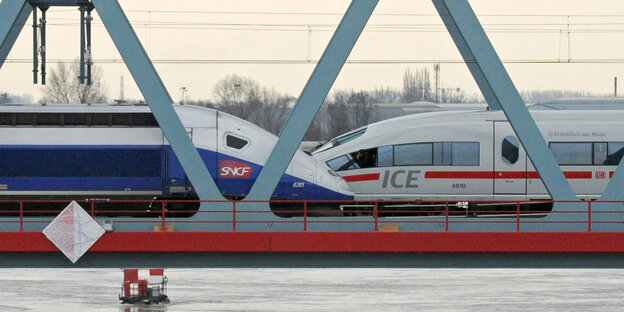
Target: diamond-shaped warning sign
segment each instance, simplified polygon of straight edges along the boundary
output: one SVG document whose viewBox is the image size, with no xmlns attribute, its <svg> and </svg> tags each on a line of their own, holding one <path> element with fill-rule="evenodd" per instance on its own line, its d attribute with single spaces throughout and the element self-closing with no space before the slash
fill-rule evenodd
<svg viewBox="0 0 624 312">
<path fill-rule="evenodd" d="M 106 232 L 79 204 L 73 201 L 43 230 L 44 234 L 73 264 Z"/>
</svg>

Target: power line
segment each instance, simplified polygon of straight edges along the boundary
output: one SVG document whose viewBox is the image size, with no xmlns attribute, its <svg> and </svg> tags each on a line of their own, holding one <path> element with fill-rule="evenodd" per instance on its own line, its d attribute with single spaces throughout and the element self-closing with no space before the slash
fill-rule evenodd
<svg viewBox="0 0 624 312">
<path fill-rule="evenodd" d="M 216 23 L 211 25 L 190 24 L 168 25 L 158 24 L 152 25 L 137 23 L 132 26 L 136 29 L 202 30 L 246 31 L 281 32 L 333 32 L 335 29 L 330 26 L 318 25 L 295 25 L 267 26 L 248 24 L 233 25 L 229 24 L 220 24 Z M 376 33 L 444 33 L 448 31 L 441 26 L 431 26 L 434 28 L 420 28 L 416 26 L 403 27 L 393 26 L 367 26 L 363 32 Z M 566 28 L 563 27 L 559 28 L 485 28 L 486 32 L 491 33 L 510 33 L 519 34 L 542 33 L 549 33 L 556 34 Z M 618 34 L 624 32 L 624 27 L 620 29 L 601 28 L 603 29 L 589 28 L 580 28 L 570 29 L 569 33 L 575 34 L 584 33 Z M 48 26 L 76 27 L 79 24 L 69 23 L 49 23 Z M 103 28 L 103 25 L 95 25 L 95 27 Z"/>
<path fill-rule="evenodd" d="M 149 10 L 127 9 L 123 12 L 134 13 L 172 14 L 187 14 L 192 15 L 209 14 L 218 15 L 268 15 L 307 16 L 335 16 L 340 17 L 344 16 L 344 12 L 302 12 L 286 11 L 282 12 L 256 11 L 222 11 L 200 10 Z M 587 18 L 608 17 L 624 17 L 624 14 L 566 14 L 560 13 L 558 14 L 478 14 L 479 17 L 551 17 L 564 18 L 569 16 L 574 18 L 579 17 Z M 388 13 L 374 12 L 372 16 L 387 16 L 394 17 L 398 16 L 413 17 L 439 17 L 438 13 Z M 55 12 L 76 12 L 72 9 L 56 9 Z"/>
<path fill-rule="evenodd" d="M 318 31 L 325 32 L 334 31 L 337 26 L 337 23 L 294 23 L 226 22 L 212 22 L 152 20 L 135 20 L 131 22 L 134 28 L 151 29 L 207 30 L 242 31 L 266 31 L 303 32 Z M 507 21 L 503 23 L 482 23 L 485 30 L 492 33 L 557 33 L 565 29 L 567 33 L 619 33 L 624 32 L 624 22 L 571 22 L 567 20 L 559 22 L 513 22 Z M 435 33 L 447 31 L 441 22 L 434 23 L 369 23 L 363 32 L 386 32 Z M 79 25 L 73 18 L 55 18 L 48 21 L 48 26 L 69 27 L 75 27 Z M 103 27 L 103 23 L 97 22 L 96 27 Z"/>
<path fill-rule="evenodd" d="M 155 64 L 175 64 L 186 65 L 217 64 L 238 65 L 242 64 L 257 65 L 313 65 L 317 64 L 318 60 L 294 59 L 152 59 L 151 62 Z M 557 59 L 554 58 L 550 59 L 510 59 L 502 60 L 503 63 L 512 64 L 619 64 L 624 63 L 624 58 L 620 59 Z M 458 59 L 454 60 L 424 59 L 403 59 L 395 60 L 373 59 L 362 59 L 358 60 L 347 60 L 344 64 L 361 65 L 407 64 L 433 64 L 437 63 L 444 64 L 463 64 L 467 62 Z M 95 64 L 125 64 L 123 59 L 100 58 L 102 59 L 92 59 Z M 33 59 L 17 58 L 7 58 L 3 63 L 24 64 L 30 64 Z M 71 63 L 75 61 L 74 59 L 47 59 L 47 63 Z"/>
</svg>

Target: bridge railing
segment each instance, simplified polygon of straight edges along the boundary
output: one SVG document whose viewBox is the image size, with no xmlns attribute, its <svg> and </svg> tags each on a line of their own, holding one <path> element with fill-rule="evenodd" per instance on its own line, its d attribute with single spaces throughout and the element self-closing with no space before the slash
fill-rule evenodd
<svg viewBox="0 0 624 312">
<path fill-rule="evenodd" d="M 378 201 L 233 201 L 160 200 L 77 200 L 87 213 L 99 220 L 111 220 L 116 223 L 158 225 L 160 230 L 165 230 L 172 225 L 193 223 L 231 225 L 230 231 L 243 231 L 251 224 L 279 224 L 298 225 L 298 231 L 316 231 L 321 227 L 338 229 L 342 226 L 347 229 L 355 225 L 367 225 L 366 231 L 417 231 L 427 225 L 437 225 L 439 231 L 456 231 L 462 228 L 470 228 L 471 224 L 505 225 L 508 230 L 511 226 L 520 233 L 526 225 L 535 225 L 528 230 L 543 226 L 543 230 L 557 231 L 557 227 L 563 224 L 583 225 L 583 231 L 592 232 L 592 226 L 615 224 L 624 225 L 624 201 L 553 201 L 547 200 L 531 201 Z M 35 223 L 47 224 L 70 203 L 66 200 L 0 200 L 0 224 L 19 224 L 19 231 L 24 231 L 24 224 Z M 207 208 L 198 209 L 200 204 Z"/>
</svg>

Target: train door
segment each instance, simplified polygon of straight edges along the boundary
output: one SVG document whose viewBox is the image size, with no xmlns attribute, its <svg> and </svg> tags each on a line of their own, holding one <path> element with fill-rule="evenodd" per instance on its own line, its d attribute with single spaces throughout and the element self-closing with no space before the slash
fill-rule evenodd
<svg viewBox="0 0 624 312">
<path fill-rule="evenodd" d="M 226 119 L 225 121 L 219 117 L 219 125 L 216 138 L 217 152 L 215 156 L 217 185 L 221 191 L 227 198 L 240 199 L 244 198 L 249 192 L 258 173 L 261 168 L 252 162 L 258 158 L 254 151 L 250 137 L 245 135 L 245 129 L 241 130 L 238 125 Z"/>
<path fill-rule="evenodd" d="M 205 127 L 194 127 L 189 134 L 202 159 L 211 175 L 213 179 L 217 179 L 215 174 L 217 169 L 216 163 L 217 161 L 216 147 L 217 149 L 216 140 L 217 132 L 216 127 L 207 126 Z"/>
<path fill-rule="evenodd" d="M 502 195 L 503 194 L 526 194 L 526 154 L 511 126 L 506 122 L 494 122 L 494 153 L 493 157 L 494 183 L 494 194 Z"/>
<path fill-rule="evenodd" d="M 292 174 L 293 176 L 291 184 L 284 186 L 290 189 L 292 185 L 293 192 L 297 193 L 296 198 L 308 199 L 312 198 L 316 198 L 315 182 L 314 177 L 314 170 L 305 165 L 301 163 L 296 161 L 292 161 Z M 284 181 L 286 177 L 282 177 L 282 181 Z M 291 180 L 286 179 L 286 183 Z"/>
<path fill-rule="evenodd" d="M 200 154 L 203 161 L 211 174 L 216 171 L 215 167 L 216 159 L 216 155 L 212 152 L 215 148 L 216 135 L 215 120 L 208 120 L 205 127 L 184 127 L 187 133 Z M 167 140 L 163 136 L 163 142 L 165 147 L 167 162 L 167 185 L 169 192 L 173 195 L 186 196 L 191 186 L 190 181 L 175 154 L 171 148 Z"/>
</svg>

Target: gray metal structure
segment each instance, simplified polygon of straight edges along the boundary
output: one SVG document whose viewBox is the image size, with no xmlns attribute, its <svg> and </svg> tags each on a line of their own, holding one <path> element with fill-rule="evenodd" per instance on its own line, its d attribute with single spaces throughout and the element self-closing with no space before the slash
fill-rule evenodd
<svg viewBox="0 0 624 312">
<path fill-rule="evenodd" d="M 32 6 L 83 6 L 91 3 L 99 15 L 130 71 L 201 200 L 218 200 L 223 198 L 173 108 L 173 102 L 144 50 L 117 0 L 5 0 L 0 3 L 0 68 L 19 33 L 32 11 Z M 492 110 L 503 110 L 530 157 L 545 185 L 554 200 L 576 200 L 575 195 L 550 151 L 472 9 L 466 0 L 432 0 L 461 54 Z M 280 178 L 284 173 L 300 142 L 320 107 L 377 4 L 378 0 L 353 0 L 301 94 L 288 120 L 280 133 L 279 140 L 246 199 L 238 204 L 245 209 L 267 212 L 262 222 L 247 225 L 243 230 L 254 231 L 301 230 L 291 225 L 280 225 L 276 216 L 270 214 L 269 205 L 256 203 L 252 200 L 269 200 Z M 232 225 L 226 221 L 232 219 L 232 213 L 217 214 L 198 214 L 189 220 L 196 221 L 208 219 L 225 222 L 209 227 L 191 223 L 182 225 L 180 230 L 230 230 Z M 602 199 L 624 199 L 619 191 L 624 185 L 624 170 L 620 164 Z M 360 231 L 370 231 L 370 224 L 342 223 L 335 226 L 325 225 L 312 225 L 309 230 Z M 232 204 L 225 203 L 202 204 L 200 211 L 232 211 Z M 504 226 L 481 225 L 477 223 L 461 229 L 470 230 L 503 231 L 508 229 Z M 623 219 L 620 208 L 615 205 L 608 205 L 613 213 L 601 214 L 603 218 Z M 147 230 L 150 226 L 140 225 L 123 225 L 120 230 Z M 430 231 L 440 231 L 438 224 L 421 225 L 415 230 Z M 585 205 L 567 204 L 566 209 L 586 210 Z M 575 219 L 586 220 L 586 216 L 570 214 L 564 219 L 569 220 Z M 247 214 L 240 219 L 254 220 L 254 214 Z M 530 224 L 522 227 L 540 230 L 539 226 Z M 613 230 L 613 226 L 604 225 L 605 230 Z M 353 220 L 367 219 L 359 216 Z M 36 230 L 37 226 L 32 224 L 31 229 Z M 556 218 L 564 218 L 560 213 Z"/>
<path fill-rule="evenodd" d="M 88 253 L 75 267 L 147 266 L 188 267 L 209 266 L 213 267 L 270 266 L 294 267 L 311 266 L 328 267 L 343 266 L 384 267 L 441 266 L 456 267 L 495 266 L 576 267 L 592 263 L 591 267 L 622 267 L 624 262 L 618 255 L 587 254 L 572 260 L 568 254 L 498 254 L 374 253 L 365 255 L 349 253 L 277 253 L 266 254 L 246 253 L 197 253 L 181 256 L 176 253 Z M 3 0 L 0 4 L 0 69 L 32 10 L 32 6 L 79 6 L 91 3 L 103 22 L 201 200 L 223 199 L 216 185 L 172 106 L 173 102 L 128 21 L 117 0 Z M 467 0 L 432 0 L 466 63 L 492 110 L 503 110 L 528 153 L 553 200 L 576 200 L 575 195 L 546 144 Z M 260 222 L 239 225 L 238 231 L 302 231 L 303 224 L 294 222 L 287 224 L 276 222 L 278 218 L 270 213 L 268 205 L 255 203 L 250 200 L 268 200 L 288 165 L 305 133 L 377 4 L 378 0 L 353 0 L 298 100 L 280 135 L 279 140 L 246 200 L 237 204 L 248 210 L 265 211 Z M 64 267 L 70 264 L 60 253 L 1 253 L 2 267 Z M 375 229 L 370 217 L 352 217 L 350 222 L 342 218 L 318 218 L 319 222 L 308 224 L 307 231 L 371 231 Z M 176 231 L 232 231 L 232 213 L 200 214 L 185 221 L 218 221 L 223 223 L 208 223 L 188 222 L 176 227 Z M 516 224 L 498 222 L 500 218 L 486 218 L 487 222 L 450 224 L 448 231 L 516 231 Z M 602 199 L 624 199 L 624 170 L 620 163 Z M 522 223 L 522 231 L 585 231 L 587 225 L 582 223 L 545 229 L 541 223 Z M 444 217 L 430 217 L 426 223 L 412 224 L 401 230 L 443 232 Z M 151 231 L 154 223 L 115 223 L 115 231 Z M 541 221 L 588 220 L 588 214 L 572 214 L 565 218 L 560 214 L 550 214 Z M 612 213 L 601 214 L 601 219 L 622 220 L 621 205 L 604 204 Z M 204 203 L 199 211 L 214 210 L 233 211 L 232 203 Z M 39 218 L 26 225 L 25 231 L 40 231 L 51 218 Z M 596 224 L 593 230 L 622 231 L 622 224 Z M 15 231 L 15 224 L 0 224 L 0 231 Z M 574 205 L 573 210 L 586 211 L 586 205 Z M 257 221 L 257 214 L 247 214 L 244 218 Z M 144 221 L 139 218 L 121 218 L 120 221 Z M 296 222 L 302 218 L 290 218 Z"/>
</svg>

